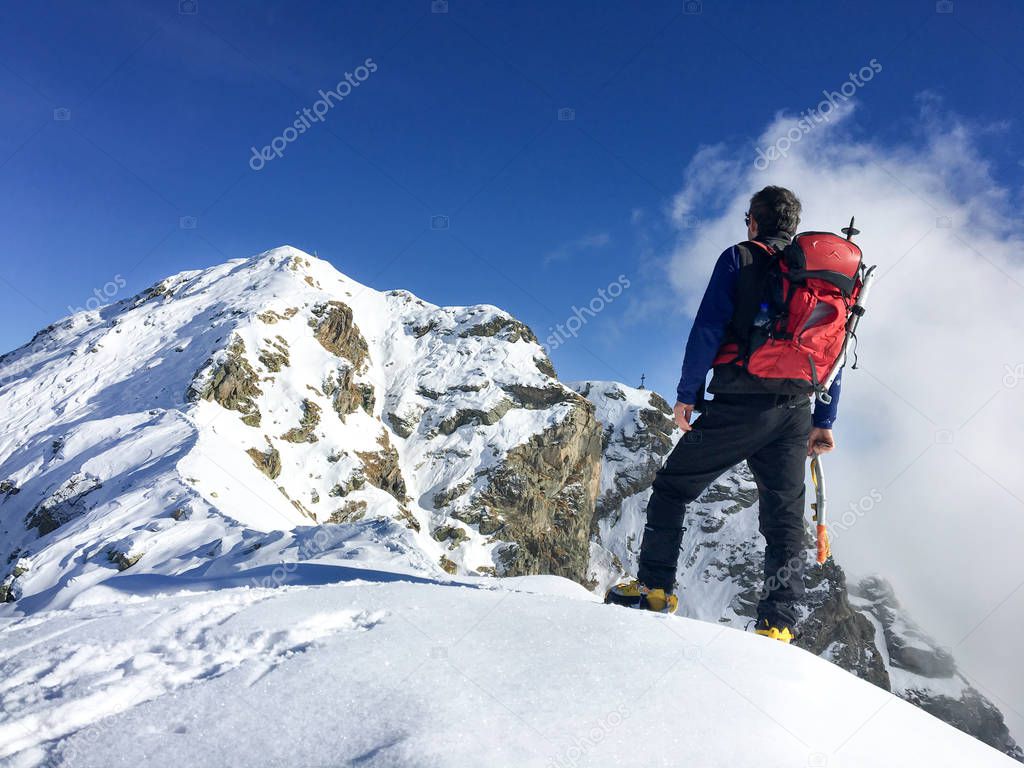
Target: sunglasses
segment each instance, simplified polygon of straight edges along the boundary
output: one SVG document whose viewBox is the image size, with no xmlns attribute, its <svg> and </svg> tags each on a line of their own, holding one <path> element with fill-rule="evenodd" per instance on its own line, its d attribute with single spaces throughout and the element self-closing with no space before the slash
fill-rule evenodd
<svg viewBox="0 0 1024 768">
<path fill-rule="evenodd" d="M 744 218 L 745 224 L 749 227 L 751 219 L 750 213 L 748 212 L 744 214 Z"/>
</svg>

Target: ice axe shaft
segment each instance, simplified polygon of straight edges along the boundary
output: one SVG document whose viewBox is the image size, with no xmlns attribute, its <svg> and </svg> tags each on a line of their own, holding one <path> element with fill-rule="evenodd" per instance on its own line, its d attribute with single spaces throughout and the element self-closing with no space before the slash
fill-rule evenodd
<svg viewBox="0 0 1024 768">
<path fill-rule="evenodd" d="M 822 565 L 831 554 L 830 544 L 827 529 L 827 501 L 825 487 L 825 479 L 820 455 L 815 455 L 811 460 L 810 468 L 812 481 L 816 492 L 816 500 L 811 505 L 814 512 L 814 518 L 816 522 L 817 562 Z"/>
</svg>

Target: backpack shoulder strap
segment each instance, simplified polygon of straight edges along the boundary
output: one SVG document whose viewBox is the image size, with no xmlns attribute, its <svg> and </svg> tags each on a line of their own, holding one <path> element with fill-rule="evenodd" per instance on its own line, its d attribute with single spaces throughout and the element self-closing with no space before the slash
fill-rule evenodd
<svg viewBox="0 0 1024 768">
<path fill-rule="evenodd" d="M 766 254 L 773 257 L 777 255 L 777 251 L 767 244 L 757 241 L 748 240 L 738 243 L 734 246 L 737 252 L 739 265 L 742 268 L 753 266 L 758 257 Z"/>
<path fill-rule="evenodd" d="M 731 332 L 730 340 L 739 341 L 741 349 L 746 346 L 751 328 L 765 294 L 773 264 L 777 261 L 775 251 L 768 245 L 755 241 L 744 241 L 735 245 L 739 270 L 737 277 L 734 310 L 730 323 Z"/>
<path fill-rule="evenodd" d="M 744 247 L 749 250 L 753 247 L 758 248 L 766 252 L 770 255 L 775 255 L 778 251 L 773 247 L 760 241 L 754 240 L 748 240 L 740 243 L 739 245 Z"/>
</svg>

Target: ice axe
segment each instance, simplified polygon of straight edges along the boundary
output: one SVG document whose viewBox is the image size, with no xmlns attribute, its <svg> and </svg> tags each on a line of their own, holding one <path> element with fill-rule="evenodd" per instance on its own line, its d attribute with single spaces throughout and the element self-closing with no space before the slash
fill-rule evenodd
<svg viewBox="0 0 1024 768">
<path fill-rule="evenodd" d="M 827 393 L 847 360 L 849 343 L 851 338 L 856 338 L 856 332 L 860 319 L 865 313 L 868 297 L 874 281 L 876 266 L 865 267 L 862 265 L 860 274 L 861 286 L 856 300 L 850 309 L 850 315 L 847 322 L 846 331 L 839 357 L 823 381 L 817 395 L 818 400 L 827 406 L 831 401 L 831 396 Z M 852 241 L 854 236 L 860 234 L 860 230 L 854 226 L 855 217 L 851 217 L 849 226 L 839 230 L 846 235 L 846 240 Z M 852 368 L 857 368 L 855 359 Z"/>
<path fill-rule="evenodd" d="M 811 505 L 814 514 L 813 518 L 816 522 L 817 562 L 822 565 L 831 554 L 830 544 L 826 524 L 827 501 L 826 497 L 824 473 L 820 455 L 815 455 L 810 462 L 811 477 L 816 493 L 816 500 Z"/>
</svg>

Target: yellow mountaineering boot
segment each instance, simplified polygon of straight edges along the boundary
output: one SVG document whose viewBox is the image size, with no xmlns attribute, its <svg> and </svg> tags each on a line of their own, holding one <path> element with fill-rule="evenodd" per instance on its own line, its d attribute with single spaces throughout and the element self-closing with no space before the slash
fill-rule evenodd
<svg viewBox="0 0 1024 768">
<path fill-rule="evenodd" d="M 678 601 L 675 595 L 667 592 L 663 589 L 650 589 L 635 579 L 628 582 L 617 584 L 610 588 L 606 594 L 605 604 L 613 604 L 671 614 L 675 613 L 678 607 Z"/>
<path fill-rule="evenodd" d="M 764 619 L 757 623 L 755 627 L 755 633 L 788 644 L 797 637 L 788 626 L 779 627 L 769 624 L 768 620 Z"/>
</svg>

